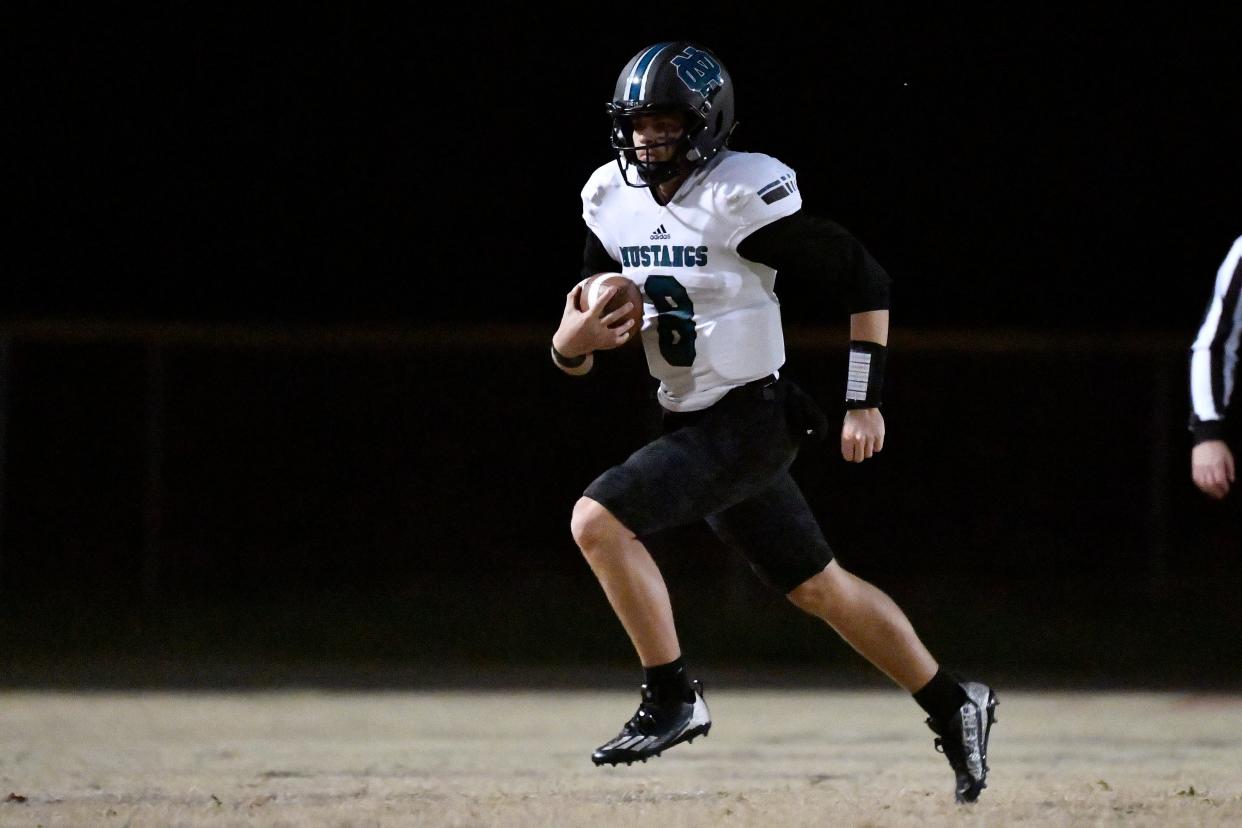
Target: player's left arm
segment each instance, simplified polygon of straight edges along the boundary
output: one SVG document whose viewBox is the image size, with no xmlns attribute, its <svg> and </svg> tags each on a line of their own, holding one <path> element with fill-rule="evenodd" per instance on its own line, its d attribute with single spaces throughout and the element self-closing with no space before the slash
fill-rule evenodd
<svg viewBox="0 0 1242 828">
<path fill-rule="evenodd" d="M 745 258 L 762 263 L 794 278 L 818 283 L 830 295 L 843 295 L 850 312 L 849 374 L 846 391 L 846 408 L 841 437 L 842 456 L 849 462 L 861 462 L 883 449 L 885 432 L 884 420 L 880 411 L 887 351 L 891 279 L 856 237 L 836 222 L 799 211 L 758 229 L 739 244 L 738 251 Z"/>
</svg>

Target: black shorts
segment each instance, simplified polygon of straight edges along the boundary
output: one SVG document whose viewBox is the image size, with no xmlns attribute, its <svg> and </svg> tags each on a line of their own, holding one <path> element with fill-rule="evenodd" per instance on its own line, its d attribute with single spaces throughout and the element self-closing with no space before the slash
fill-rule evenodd
<svg viewBox="0 0 1242 828">
<path fill-rule="evenodd" d="M 832 552 L 800 489 L 789 472 L 808 424 L 813 420 L 822 429 L 823 415 L 804 392 L 788 380 L 767 378 L 735 389 L 706 410 L 684 413 L 664 412 L 664 434 L 631 455 L 625 462 L 606 471 L 586 488 L 585 495 L 601 504 L 639 538 L 704 519 L 723 542 L 744 556 L 762 581 L 785 594 L 822 570 L 833 558 Z"/>
</svg>

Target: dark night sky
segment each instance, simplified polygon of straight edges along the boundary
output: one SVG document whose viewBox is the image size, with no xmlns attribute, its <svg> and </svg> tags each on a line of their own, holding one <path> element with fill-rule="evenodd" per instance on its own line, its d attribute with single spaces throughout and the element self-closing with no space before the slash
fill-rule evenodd
<svg viewBox="0 0 1242 828">
<path fill-rule="evenodd" d="M 735 77 L 740 123 L 734 146 L 773 154 L 797 169 L 807 208 L 850 227 L 895 277 L 898 318 L 911 325 L 1185 330 L 1198 322 L 1218 263 L 1242 228 L 1242 72 L 1237 21 L 1178 11 L 1142 14 L 1117 4 L 1114 16 L 1028 11 L 909 16 L 881 3 L 865 13 L 822 7 L 815 17 L 691 16 L 622 26 L 620 7 L 606 7 L 611 21 L 568 21 L 579 33 L 565 36 L 532 12 L 385 19 L 351 11 L 295 18 L 260 9 L 232 15 L 178 4 L 142 20 L 50 12 L 18 30 L 16 96 L 16 250 L 1 311 L 7 315 L 277 322 L 531 321 L 555 324 L 563 293 L 575 278 L 583 238 L 577 193 L 591 169 L 609 159 L 603 105 L 625 60 L 649 42 L 687 36 L 715 50 Z M 808 310 L 816 293 L 791 279 L 777 285 L 792 320 L 837 319 L 832 309 Z"/>
</svg>

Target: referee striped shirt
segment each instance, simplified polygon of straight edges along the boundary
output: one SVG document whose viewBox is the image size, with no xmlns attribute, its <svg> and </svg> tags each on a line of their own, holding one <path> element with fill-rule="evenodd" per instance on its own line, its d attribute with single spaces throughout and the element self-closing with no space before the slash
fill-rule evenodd
<svg viewBox="0 0 1242 828">
<path fill-rule="evenodd" d="M 1190 381 L 1192 412 L 1190 427 L 1196 444 L 1208 440 L 1225 439 L 1225 415 L 1234 391 L 1237 374 L 1239 339 L 1242 334 L 1242 303 L 1238 300 L 1242 287 L 1242 236 L 1235 241 L 1220 267 L 1216 278 L 1214 294 L 1191 350 Z"/>
</svg>

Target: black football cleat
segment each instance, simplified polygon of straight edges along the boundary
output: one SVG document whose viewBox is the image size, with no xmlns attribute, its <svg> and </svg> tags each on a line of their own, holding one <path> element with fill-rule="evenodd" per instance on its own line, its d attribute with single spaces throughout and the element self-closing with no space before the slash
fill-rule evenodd
<svg viewBox="0 0 1242 828">
<path fill-rule="evenodd" d="M 594 765 L 614 765 L 646 760 L 679 743 L 691 741 L 701 735 L 706 737 L 711 727 L 710 714 L 703 697 L 703 689 L 700 682 L 693 680 L 694 702 L 656 703 L 652 693 L 646 685 L 642 685 L 642 701 L 636 713 L 623 727 L 618 736 L 596 749 L 592 755 Z"/>
<path fill-rule="evenodd" d="M 955 794 L 957 803 L 974 803 L 986 786 L 988 741 L 991 727 L 996 721 L 995 710 L 998 704 L 997 696 L 990 687 L 978 682 L 966 682 L 961 685 L 969 700 L 945 723 L 929 718 L 925 721 L 937 736 L 934 742 L 936 749 L 946 756 L 955 774 L 956 780 Z"/>
</svg>

